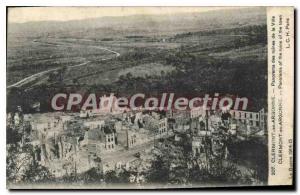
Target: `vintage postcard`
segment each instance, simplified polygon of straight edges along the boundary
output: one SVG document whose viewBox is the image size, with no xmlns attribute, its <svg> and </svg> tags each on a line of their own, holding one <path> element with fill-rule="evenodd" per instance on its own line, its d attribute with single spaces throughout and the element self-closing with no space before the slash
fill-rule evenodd
<svg viewBox="0 0 300 195">
<path fill-rule="evenodd" d="M 294 7 L 7 7 L 7 42 L 6 89 L 7 93 L 6 132 L 7 136 L 6 151 L 7 189 L 159 189 L 258 186 L 293 186 L 294 164 L 294 11 Z"/>
</svg>

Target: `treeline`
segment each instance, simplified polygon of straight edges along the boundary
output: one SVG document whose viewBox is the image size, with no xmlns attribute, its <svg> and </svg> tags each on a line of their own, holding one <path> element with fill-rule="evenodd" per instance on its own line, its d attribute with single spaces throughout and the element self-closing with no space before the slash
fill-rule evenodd
<svg viewBox="0 0 300 195">
<path fill-rule="evenodd" d="M 239 35 L 256 36 L 256 35 L 261 37 L 263 35 L 267 36 L 267 26 L 265 25 L 248 25 L 250 26 L 245 26 L 237 28 L 226 28 L 222 29 L 208 30 L 196 32 L 191 32 L 178 34 L 171 38 L 170 37 L 171 40 L 175 39 L 184 38 L 191 36 L 209 36 L 228 35 Z"/>
<path fill-rule="evenodd" d="M 99 70 L 95 69 L 92 73 L 83 74 L 73 79 L 71 83 L 66 84 L 61 74 L 49 75 L 48 84 L 36 86 L 29 90 L 21 89 L 17 88 L 8 90 L 8 110 L 12 110 L 16 105 L 21 105 L 25 111 L 30 111 L 30 104 L 37 102 L 41 102 L 41 111 L 51 111 L 49 102 L 54 94 L 58 92 L 75 92 L 79 91 L 96 93 L 100 92 L 105 93 L 113 93 L 116 95 L 131 95 L 139 92 L 153 95 L 160 94 L 164 92 L 172 92 L 180 94 L 190 94 L 221 93 L 247 97 L 251 99 L 253 105 L 257 107 L 262 107 L 266 105 L 267 83 L 267 58 L 257 58 L 252 55 L 247 56 L 247 50 L 242 50 L 247 46 L 254 46 L 265 47 L 267 40 L 266 25 L 259 25 L 230 29 L 221 29 L 176 35 L 175 37 L 210 35 L 230 34 L 248 35 L 234 37 L 233 42 L 218 44 L 212 48 L 195 45 L 183 45 L 179 48 L 167 50 L 148 48 L 134 48 L 119 57 L 108 62 L 102 62 L 104 68 Z M 130 73 L 124 76 L 120 76 L 117 81 L 109 84 L 98 83 L 93 85 L 81 83 L 79 78 L 86 78 L 96 74 L 99 75 L 107 71 L 137 66 L 141 64 L 150 62 L 157 62 L 175 67 L 175 70 L 167 73 L 163 72 L 159 75 L 147 75 L 139 77 Z M 234 49 L 241 49 L 246 55 L 241 58 L 229 58 L 233 56 L 214 57 L 210 54 L 232 50 L 232 55 L 236 55 Z"/>
</svg>

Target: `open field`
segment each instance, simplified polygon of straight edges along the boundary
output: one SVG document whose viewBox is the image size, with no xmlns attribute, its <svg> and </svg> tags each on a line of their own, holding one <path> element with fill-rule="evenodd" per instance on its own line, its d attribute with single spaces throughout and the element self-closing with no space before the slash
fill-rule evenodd
<svg viewBox="0 0 300 195">
<path fill-rule="evenodd" d="M 219 92 L 247 96 L 254 96 L 252 101 L 260 107 L 264 102 L 266 91 L 266 85 L 261 87 L 261 83 L 266 83 L 267 59 L 266 46 L 267 42 L 266 33 L 266 23 L 264 11 L 259 9 L 245 9 L 242 19 L 239 14 L 233 15 L 226 12 L 204 14 L 203 18 L 195 14 L 169 17 L 157 17 L 143 16 L 143 22 L 137 17 L 128 16 L 126 22 L 122 23 L 119 18 L 106 18 L 111 22 L 109 27 L 95 19 L 76 24 L 71 21 L 66 29 L 60 28 L 66 22 L 48 22 L 38 25 L 31 23 L 31 31 L 23 24 L 16 24 L 12 25 L 8 39 L 7 72 L 7 83 L 9 95 L 14 99 L 16 94 L 25 93 L 24 97 L 37 97 L 26 101 L 16 99 L 24 108 L 36 101 L 44 101 L 57 91 L 93 91 L 110 92 L 122 94 L 130 94 L 138 92 L 149 92 L 156 94 L 167 90 L 176 92 L 180 94 L 186 93 L 195 94 Z M 186 25 L 182 26 L 183 19 Z"/>
</svg>

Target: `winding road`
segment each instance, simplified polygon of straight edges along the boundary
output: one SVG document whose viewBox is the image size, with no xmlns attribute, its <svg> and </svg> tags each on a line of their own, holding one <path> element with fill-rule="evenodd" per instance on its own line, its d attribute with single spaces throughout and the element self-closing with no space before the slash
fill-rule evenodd
<svg viewBox="0 0 300 195">
<path fill-rule="evenodd" d="M 7 89 L 14 87 L 20 87 L 33 81 L 51 72 L 59 70 L 62 67 L 58 67 L 56 68 L 55 68 L 36 73 L 21 80 L 11 85 L 7 86 Z M 103 58 L 102 61 L 104 61 L 119 57 L 120 55 L 121 54 L 117 52 L 104 47 L 96 46 L 87 46 L 87 47 L 96 49 L 101 50 L 107 51 L 112 53 L 116 55 L 115 56 L 110 58 Z M 67 66 L 67 68 L 73 68 L 87 65 L 91 62 L 85 59 L 87 61 L 79 64 Z M 65 46 L 69 47 L 73 45 L 74 47 L 74 44 L 60 43 L 56 45 L 59 46 Z M 36 42 L 38 41 L 33 41 Z M 42 43 L 44 42 L 39 42 Z M 45 43 L 48 44 L 50 43 Z M 82 46 L 81 44 L 80 46 Z"/>
</svg>

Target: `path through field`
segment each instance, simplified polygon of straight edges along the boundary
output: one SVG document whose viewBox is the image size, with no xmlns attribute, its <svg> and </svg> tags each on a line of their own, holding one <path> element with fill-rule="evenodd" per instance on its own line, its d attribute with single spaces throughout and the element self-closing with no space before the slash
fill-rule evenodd
<svg viewBox="0 0 300 195">
<path fill-rule="evenodd" d="M 7 90 L 8 89 L 12 87 L 20 87 L 33 81 L 47 74 L 48 73 L 53 72 L 60 69 L 60 67 L 56 68 L 55 68 L 36 73 L 21 80 L 11 85 L 7 86 Z M 103 58 L 102 61 L 108 60 L 120 56 L 120 53 L 117 52 L 104 47 L 97 46 L 93 46 L 88 46 L 87 47 L 96 49 L 101 50 L 107 51 L 112 53 L 116 55 L 113 57 L 107 58 Z M 73 68 L 87 65 L 91 62 L 85 59 L 86 61 L 82 63 L 74 65 L 66 66 L 69 68 Z M 55 43 L 50 43 L 59 46 L 66 46 L 68 47 L 73 46 L 75 47 L 80 45 L 78 45 L 70 43 L 61 43 L 61 42 L 57 44 Z M 49 43 L 44 43 L 47 44 L 51 44 Z M 40 42 L 38 43 L 42 43 L 44 42 Z M 36 40 L 35 42 L 37 42 Z M 81 44 L 80 46 L 82 46 Z"/>
</svg>

